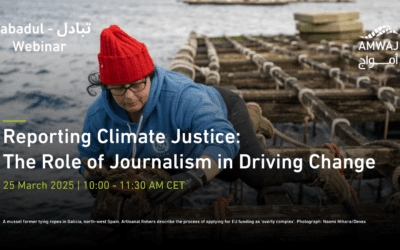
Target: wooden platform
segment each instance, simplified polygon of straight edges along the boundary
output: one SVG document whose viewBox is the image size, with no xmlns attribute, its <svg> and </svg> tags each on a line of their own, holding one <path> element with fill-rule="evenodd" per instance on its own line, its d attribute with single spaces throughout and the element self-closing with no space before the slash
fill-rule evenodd
<svg viewBox="0 0 400 250">
<path fill-rule="evenodd" d="M 343 21 L 341 22 L 337 22 L 324 24 L 320 24 L 318 25 L 310 23 L 300 22 L 296 24 L 296 29 L 300 31 L 301 32 L 311 33 L 315 33 L 319 32 L 321 33 L 336 32 L 346 32 L 363 30 L 363 26 L 362 22 L 358 21 Z"/>
<path fill-rule="evenodd" d="M 351 20 L 355 20 L 359 19 L 360 15 L 360 13 L 356 11 L 351 12 L 347 11 L 308 11 L 310 12 L 295 13 L 294 18 L 296 20 L 304 22 L 312 23 L 316 24 L 317 23 L 328 23 L 344 21 Z"/>
<path fill-rule="evenodd" d="M 291 0 L 262 0 L 258 1 L 234 0 L 183 0 L 182 2 L 189 4 L 193 4 L 197 5 L 202 4 L 225 5 L 283 5 L 288 4 L 292 2 Z"/>
<path fill-rule="evenodd" d="M 288 0 L 261 0 L 257 1 L 251 0 L 184 0 L 181 2 L 193 5 L 209 4 L 210 5 L 285 5 L 290 3 L 294 1 Z"/>
<path fill-rule="evenodd" d="M 399 64 L 388 68 L 383 65 L 377 65 L 369 70 L 359 70 L 360 57 L 372 56 L 378 61 L 387 61 L 388 54 L 377 51 L 357 51 L 357 40 L 312 43 L 301 39 L 298 35 L 215 37 L 211 38 L 192 32 L 187 40 L 178 51 L 169 69 L 185 75 L 200 84 L 224 87 L 236 93 L 246 102 L 257 102 L 262 109 L 262 114 L 274 123 L 301 123 L 311 130 L 310 124 L 324 123 L 331 142 L 339 141 L 347 146 L 340 146 L 341 156 L 355 160 L 371 158 L 375 160 L 375 168 L 356 171 L 346 168 L 343 174 L 351 187 L 354 179 L 359 181 L 355 197 L 362 197 L 361 183 L 366 179 L 386 178 L 394 183 L 392 188 L 391 203 L 382 202 L 382 184 L 370 188 L 376 192 L 376 204 L 355 204 L 356 199 L 340 204 L 325 203 L 318 206 L 305 206 L 301 205 L 303 185 L 299 183 L 299 204 L 295 204 L 289 195 L 276 187 L 265 187 L 257 192 L 257 206 L 227 206 L 223 212 L 213 207 L 173 207 L 166 209 L 146 207 L 150 212 L 139 216 L 135 206 L 140 206 L 133 196 L 114 195 L 106 190 L 99 191 L 104 200 L 97 199 L 94 206 L 99 213 L 92 213 L 93 220 L 109 220 L 120 221 L 111 225 L 92 224 L 88 226 L 90 236 L 97 242 L 113 244 L 125 240 L 127 244 L 134 243 L 173 245 L 187 239 L 192 245 L 229 244 L 244 244 L 277 241 L 335 241 L 339 239 L 375 241 L 395 239 L 400 233 L 400 204 L 393 198 L 400 192 L 400 188 L 395 186 L 395 172 L 400 163 L 399 125 L 400 121 L 400 71 Z M 326 154 L 329 149 L 307 145 L 307 134 L 300 128 L 298 133 L 292 133 L 285 138 L 297 147 L 278 147 L 276 138 L 269 138 L 271 146 L 260 140 L 267 154 L 273 157 L 280 155 L 307 160 L 311 154 Z M 354 125 L 374 122 L 374 141 L 370 140 L 371 135 Z M 317 132 L 312 137 L 323 136 Z M 394 106 L 395 110 L 389 110 L 390 105 Z M 382 39 L 390 37 L 383 34 Z M 313 114 L 315 120 L 309 121 Z"/>
<path fill-rule="evenodd" d="M 187 4 L 194 5 L 205 5 L 203 4 L 212 5 L 284 5 L 292 3 L 308 2 L 319 3 L 326 3 L 330 2 L 331 4 L 332 2 L 339 3 L 346 3 L 353 2 L 353 0 L 308 0 L 304 1 L 300 0 L 182 0 L 182 2 Z"/>
</svg>

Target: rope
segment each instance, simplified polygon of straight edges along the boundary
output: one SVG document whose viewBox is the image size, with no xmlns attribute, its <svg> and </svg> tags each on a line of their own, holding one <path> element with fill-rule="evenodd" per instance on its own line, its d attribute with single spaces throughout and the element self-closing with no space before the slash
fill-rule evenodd
<svg viewBox="0 0 400 250">
<path fill-rule="evenodd" d="M 194 61 L 193 57 L 187 54 L 178 54 L 174 57 L 173 61 L 176 60 L 178 60 L 187 59 L 189 62 L 194 63 Z"/>
<path fill-rule="evenodd" d="M 297 78 L 295 77 L 287 77 L 289 78 L 284 79 L 284 83 L 283 83 L 285 88 L 287 88 L 287 84 L 288 82 L 294 80 L 292 81 L 297 81 Z"/>
<path fill-rule="evenodd" d="M 381 77 L 379 82 L 379 86 L 386 86 L 386 85 L 388 78 L 387 72 L 388 68 L 395 68 L 394 65 L 388 64 L 389 65 L 385 65 L 384 69 L 384 73 L 382 77 Z"/>
<path fill-rule="evenodd" d="M 303 142 L 304 143 L 306 144 L 308 128 L 308 124 L 309 120 L 313 121 L 315 119 L 315 115 L 313 113 L 310 108 L 307 108 L 307 112 L 308 114 L 309 115 L 305 116 L 304 122 L 305 121 L 304 129 L 304 133 Z"/>
<path fill-rule="evenodd" d="M 279 131 L 280 130 L 274 129 L 274 134 L 278 136 L 284 140 L 290 143 L 291 143 L 296 146 L 306 148 L 310 148 L 311 146 L 304 144 L 288 136 L 287 136 Z"/>
<path fill-rule="evenodd" d="M 343 49 L 341 49 L 339 54 L 341 58 L 343 57 L 344 53 L 348 53 L 349 51 L 342 48 Z M 347 44 L 342 44 L 345 45 Z"/>
<path fill-rule="evenodd" d="M 342 122 L 346 123 L 349 127 L 350 126 L 350 122 L 347 119 L 343 118 L 337 118 L 332 121 L 331 131 L 331 135 L 330 140 L 332 142 L 334 138 L 335 134 L 335 128 L 337 123 Z"/>
<path fill-rule="evenodd" d="M 339 74 L 338 76 L 334 78 L 334 80 L 339 86 L 340 84 L 340 87 L 343 91 L 345 89 L 345 85 L 343 81 L 340 79 Z"/>
<path fill-rule="evenodd" d="M 191 79 L 194 80 L 195 74 L 195 70 L 193 64 L 187 61 L 181 60 L 176 60 L 172 62 L 169 68 L 172 72 L 173 71 L 177 69 L 182 68 L 190 70 L 191 74 Z"/>
<path fill-rule="evenodd" d="M 384 87 L 380 87 L 377 92 L 377 96 L 380 101 L 381 99 L 381 93 L 386 90 L 387 91 L 392 91 L 394 95 L 395 90 L 391 87 L 383 86 Z"/>
<path fill-rule="evenodd" d="M 303 143 L 306 143 L 307 136 L 308 124 L 309 119 L 314 120 L 315 118 L 315 116 L 312 111 L 312 107 L 314 103 L 315 102 L 311 102 L 311 107 L 306 106 L 303 101 L 302 98 L 303 94 L 308 92 L 315 96 L 315 95 L 314 91 L 308 88 L 303 88 L 299 91 L 298 96 L 299 101 L 302 105 L 307 111 L 308 116 L 305 117 L 305 128 L 304 132 Z"/>
<path fill-rule="evenodd" d="M 367 76 L 359 76 L 358 78 L 357 76 L 356 83 L 356 87 L 357 89 L 360 88 L 359 83 L 364 80 L 368 82 L 368 85 L 371 81 L 370 78 Z"/>
<path fill-rule="evenodd" d="M 386 140 L 378 140 L 376 141 L 368 142 L 363 144 L 363 146 L 375 146 L 373 145 L 384 146 L 389 147 L 397 150 L 400 151 L 400 144 L 394 141 Z"/>
<path fill-rule="evenodd" d="M 329 54 L 332 54 L 333 51 L 335 51 L 339 53 L 340 53 L 339 49 L 335 47 L 329 47 Z"/>
<path fill-rule="evenodd" d="M 302 98 L 304 94 L 305 93 L 309 93 L 315 96 L 315 92 L 311 89 L 307 88 L 304 88 L 300 89 L 300 90 L 298 94 L 298 99 L 300 103 L 301 103 L 304 108 L 308 109 L 308 108 L 304 103 L 302 99 Z"/>
<path fill-rule="evenodd" d="M 221 197 L 215 199 L 214 204 L 214 215 L 216 220 L 226 220 L 226 218 L 225 207 L 229 205 L 229 204 L 232 200 L 234 195 L 232 192 L 228 197 L 229 198 L 225 199 Z"/>
<path fill-rule="evenodd" d="M 307 58 L 308 57 L 304 54 L 300 54 L 297 59 L 298 59 L 298 61 L 301 65 L 303 62 L 303 60 L 302 62 L 303 58 Z"/>
<path fill-rule="evenodd" d="M 253 60 L 253 56 L 257 53 L 255 51 L 252 51 L 248 52 L 246 56 L 248 58 L 246 59 Z"/>
<path fill-rule="evenodd" d="M 208 84 L 214 83 L 212 80 L 215 79 L 215 83 L 216 85 L 219 85 L 220 81 L 220 75 L 218 71 L 210 71 L 208 77 L 207 75 L 205 84 L 207 85 Z"/>
<path fill-rule="evenodd" d="M 386 205 L 385 205 L 384 209 L 390 212 L 396 212 L 400 211 L 400 187 L 399 183 L 400 173 L 400 166 L 398 166 L 393 173 L 392 180 L 394 188 L 394 192 L 391 196 L 390 199 Z"/>
<path fill-rule="evenodd" d="M 224 222 L 220 223 L 217 223 L 216 231 L 215 232 L 214 237 L 214 241 L 221 240 L 221 236 L 224 240 L 226 237 L 226 225 L 222 226 L 221 224 L 225 224 L 226 216 L 225 207 L 229 205 L 229 204 L 232 200 L 234 196 L 233 192 L 227 197 L 229 198 L 225 199 L 221 197 L 215 199 L 214 204 L 214 216 L 217 221 L 223 220 L 222 221 Z"/>
<path fill-rule="evenodd" d="M 220 69 L 220 65 L 218 61 L 212 61 L 209 65 L 209 67 L 207 68 L 214 69 L 217 71 Z"/>
<path fill-rule="evenodd" d="M 190 45 L 185 45 L 181 46 L 181 47 L 177 53 L 179 54 L 179 51 L 185 51 L 185 50 L 191 53 L 192 55 L 192 57 L 196 57 L 196 48 L 195 48 Z"/>
<path fill-rule="evenodd" d="M 340 68 L 330 68 L 329 71 L 329 77 L 332 78 L 333 78 L 333 72 L 336 72 L 337 74 L 336 78 L 337 77 L 341 76 L 340 75 Z"/>
<path fill-rule="evenodd" d="M 269 73 L 271 77 L 275 78 L 273 74 L 275 70 L 276 71 L 281 71 L 281 68 L 277 66 L 273 66 L 270 70 Z"/>
<path fill-rule="evenodd" d="M 284 85 L 283 84 L 277 77 L 275 79 L 274 77 L 276 88 L 276 90 L 279 90 L 279 87 Z"/>
<path fill-rule="evenodd" d="M 399 184 L 400 172 L 400 166 L 398 166 L 394 171 L 392 176 L 392 180 L 394 188 L 394 194 L 392 194 L 390 199 L 386 205 L 385 204 L 384 210 L 391 212 L 396 212 L 400 211 L 400 188 Z M 400 144 L 394 141 L 386 140 L 376 140 L 378 141 L 374 141 L 363 144 L 363 146 L 371 146 L 376 145 L 389 147 L 394 149 L 398 151 L 400 151 Z"/>
<path fill-rule="evenodd" d="M 193 66 L 195 69 L 196 70 L 200 72 L 204 77 L 207 77 L 208 76 L 210 72 L 210 68 L 208 67 L 200 67 L 195 64 L 193 64 Z"/>
<path fill-rule="evenodd" d="M 107 172 L 105 179 L 107 181 L 116 181 L 117 186 L 115 189 L 110 183 L 111 189 L 100 190 L 102 193 L 97 196 L 98 200 L 93 207 L 91 217 L 98 219 L 108 219 L 116 217 L 116 220 L 120 221 L 125 218 L 135 219 L 148 218 L 154 218 L 158 220 L 162 220 L 163 215 L 168 209 L 170 205 L 164 202 L 156 205 L 155 206 L 149 198 L 146 191 L 149 189 L 151 182 L 165 180 L 171 176 L 165 170 L 143 165 L 142 169 L 135 169 L 132 171 L 124 169 L 120 166 Z M 111 232 L 99 239 L 99 242 L 104 242 L 113 236 L 120 236 L 120 240 L 124 240 L 126 237 L 126 232 L 128 232 L 133 225 L 123 226 L 117 227 L 111 227 Z M 146 183 L 144 189 L 139 189 L 127 191 L 127 182 L 138 181 Z M 160 224 L 155 227 L 158 244 L 162 242 L 162 224 Z M 102 205 L 95 205 L 100 202 L 102 204 L 106 204 L 112 202 L 116 203 L 117 201 L 116 207 L 112 206 Z M 121 182 L 124 183 L 124 188 L 121 187 Z M 114 210 L 115 207 L 117 211 Z"/>
<path fill-rule="evenodd" d="M 344 49 L 349 48 L 349 45 L 347 44 L 342 44 L 341 47 L 342 50 L 346 50 Z"/>
<path fill-rule="evenodd" d="M 398 166 L 393 173 L 392 181 L 393 183 L 394 189 L 395 191 L 400 192 L 400 186 L 399 182 L 400 174 L 400 166 Z"/>
<path fill-rule="evenodd" d="M 254 54 L 252 58 L 252 61 L 256 63 L 257 63 L 257 59 L 260 59 L 258 60 L 262 59 L 262 56 L 261 55 L 257 53 L 258 54 Z"/>
<path fill-rule="evenodd" d="M 263 72 L 266 72 L 268 70 L 265 68 L 269 66 L 272 67 L 275 65 L 271 62 L 264 62 L 263 67 L 262 65 Z"/>
<path fill-rule="evenodd" d="M 330 151 L 334 157 L 341 159 L 341 156 L 339 147 L 337 145 L 328 143 L 325 143 L 324 146 L 330 149 Z M 356 204 L 360 204 L 359 203 L 358 199 L 352 187 L 349 184 L 349 188 L 356 203 Z M 343 177 L 344 175 L 344 161 L 341 161 L 341 168 L 339 171 L 339 172 Z"/>
<path fill-rule="evenodd" d="M 396 110 L 396 109 L 392 103 L 385 101 L 383 101 L 385 106 L 386 111 L 385 114 L 385 123 L 384 134 L 383 139 L 386 140 L 387 138 L 388 131 L 389 121 L 390 112 L 395 112 Z M 386 90 L 387 91 L 392 91 L 394 95 L 394 90 L 392 87 L 388 87 L 384 86 L 385 87 L 380 87 L 377 92 L 378 99 L 382 101 L 381 96 L 382 92 Z"/>
<path fill-rule="evenodd" d="M 316 47 L 316 52 L 320 52 L 319 51 L 324 49 L 324 46 L 321 45 Z"/>
</svg>

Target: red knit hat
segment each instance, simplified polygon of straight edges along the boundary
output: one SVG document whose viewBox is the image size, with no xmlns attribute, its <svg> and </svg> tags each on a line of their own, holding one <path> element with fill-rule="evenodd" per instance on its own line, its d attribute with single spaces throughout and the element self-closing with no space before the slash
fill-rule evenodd
<svg viewBox="0 0 400 250">
<path fill-rule="evenodd" d="M 139 42 L 124 32 L 117 25 L 113 25 L 103 30 L 100 37 L 100 53 L 98 54 L 100 78 L 100 81 L 105 84 L 112 85 L 119 85 L 134 82 L 139 80 L 150 74 L 154 68 L 154 64 L 149 54 L 145 44 Z"/>
</svg>

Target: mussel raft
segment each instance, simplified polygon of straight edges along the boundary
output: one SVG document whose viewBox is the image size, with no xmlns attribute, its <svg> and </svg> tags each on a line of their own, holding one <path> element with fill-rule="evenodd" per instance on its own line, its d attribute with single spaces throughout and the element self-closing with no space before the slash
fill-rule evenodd
<svg viewBox="0 0 400 250">
<path fill-rule="evenodd" d="M 362 179 L 386 178 L 393 182 L 393 192 L 388 202 L 371 204 L 355 204 L 353 196 L 350 203 L 319 206 L 305 206 L 293 204 L 289 194 L 279 187 L 270 187 L 258 191 L 257 206 L 230 205 L 222 200 L 213 207 L 190 208 L 186 207 L 150 207 L 148 199 L 143 212 L 132 212 L 136 204 L 132 195 L 100 193 L 96 200 L 91 219 L 96 220 L 105 219 L 123 221 L 147 220 L 162 221 L 209 221 L 210 223 L 152 223 L 100 225 L 96 224 L 89 225 L 89 230 L 94 238 L 103 242 L 119 240 L 122 234 L 125 239 L 134 239 L 138 242 L 171 243 L 182 239 L 201 242 L 212 239 L 216 242 L 243 243 L 271 240 L 316 240 L 348 237 L 353 240 L 383 240 L 398 237 L 400 230 L 400 166 L 400 146 L 395 129 L 400 119 L 400 114 L 397 110 L 400 93 L 399 83 L 400 71 L 398 64 L 368 64 L 365 70 L 360 69 L 361 59 L 367 56 L 375 58 L 375 62 L 387 62 L 396 55 L 394 50 L 359 51 L 360 43 L 367 40 L 327 41 L 313 42 L 304 41 L 297 35 L 218 37 L 209 38 L 192 32 L 178 51 L 169 69 L 185 75 L 198 83 L 221 86 L 236 92 L 247 102 L 256 102 L 262 107 L 264 115 L 273 123 L 303 123 L 305 127 L 303 142 L 294 141 L 275 129 L 274 146 L 266 146 L 264 136 L 258 137 L 269 155 L 280 155 L 307 160 L 312 153 L 323 154 L 330 152 L 328 148 L 307 145 L 307 130 L 309 123 L 323 122 L 330 127 L 331 142 L 335 144 L 341 140 L 347 146 L 339 146 L 340 153 L 347 158 L 374 158 L 375 168 L 358 173 L 350 169 L 343 171 L 350 187 L 355 179 L 359 179 L 356 197 L 360 197 Z M 374 122 L 377 141 L 369 141 L 365 135 L 355 129 L 355 124 L 363 124 L 367 122 Z M 395 34 L 387 34 L 375 40 L 393 43 L 393 49 L 400 38 Z M 276 134 L 296 147 L 276 147 Z M 251 223 L 231 223 L 246 220 L 263 222 L 255 225 Z M 272 227 L 270 221 L 285 221 L 291 225 L 275 223 Z M 378 187 L 378 201 L 382 190 Z M 236 182 L 234 196 L 238 195 Z M 210 224 L 214 221 L 225 222 L 231 222 Z M 145 174 L 138 171 L 136 177 Z M 297 223 L 304 220 L 308 223 Z"/>
<path fill-rule="evenodd" d="M 182 2 L 187 4 L 194 5 L 228 5 L 255 5 L 259 6 L 272 5 L 284 5 L 294 3 L 308 2 L 317 3 L 325 3 L 329 2 L 342 3 L 347 3 L 354 2 L 354 0 L 182 0 Z"/>
</svg>

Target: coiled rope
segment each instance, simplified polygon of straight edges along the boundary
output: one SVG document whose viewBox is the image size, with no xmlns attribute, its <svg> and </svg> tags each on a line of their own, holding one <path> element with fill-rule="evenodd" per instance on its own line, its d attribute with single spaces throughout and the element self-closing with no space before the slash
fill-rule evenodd
<svg viewBox="0 0 400 250">
<path fill-rule="evenodd" d="M 330 149 L 330 151 L 335 158 L 335 156 L 340 159 L 341 159 L 340 149 L 339 148 L 337 145 L 328 143 L 325 143 L 324 146 Z M 356 194 L 355 193 L 352 187 L 349 184 L 349 188 L 352 194 L 354 201 L 355 199 L 356 204 L 359 204 L 359 201 Z M 344 176 L 344 162 L 341 160 L 341 169 L 339 169 L 340 174 L 343 176 Z"/>
<path fill-rule="evenodd" d="M 400 212 L 400 183 L 399 185 L 400 177 L 400 166 L 397 166 L 394 171 L 392 177 L 392 183 L 394 188 L 394 192 L 391 196 L 384 208 L 384 210 L 395 213 Z M 400 151 L 400 144 L 396 142 L 388 140 L 377 140 L 379 141 L 375 141 L 369 142 L 364 144 L 364 146 L 369 146 L 376 145 L 389 147 L 398 150 L 396 151 Z"/>
<path fill-rule="evenodd" d="M 217 221 L 216 227 L 214 235 L 214 240 L 219 242 L 222 238 L 222 240 L 226 238 L 226 224 L 225 226 L 226 214 L 225 207 L 227 207 L 232 200 L 234 196 L 233 192 L 227 197 L 229 198 L 225 199 L 221 197 L 215 199 L 214 204 L 214 216 Z M 222 221 L 222 223 L 218 223 L 218 221 Z"/>
<path fill-rule="evenodd" d="M 151 217 L 161 220 L 171 204 L 164 202 L 155 205 L 149 197 L 147 192 L 151 186 L 151 182 L 156 182 L 164 180 L 170 177 L 166 170 L 151 166 L 151 164 L 143 166 L 139 169 L 123 169 L 120 165 L 114 169 L 108 170 L 104 168 L 100 169 L 97 165 L 94 169 L 87 168 L 87 159 L 82 159 L 83 165 L 93 175 L 103 176 L 104 181 L 113 182 L 109 189 L 100 190 L 96 201 L 92 211 L 92 216 L 98 220 L 105 219 L 115 219 L 121 222 L 123 218 L 134 219 L 134 220 Z M 100 239 L 100 241 L 104 241 L 114 235 L 119 235 L 122 239 L 128 230 L 127 226 L 122 225 Z M 155 229 L 158 243 L 162 243 L 162 224 L 157 224 Z M 117 207 L 113 206 L 108 207 L 108 199 L 114 202 L 118 201 Z M 134 182 L 145 183 L 144 187 L 134 188 Z M 139 163 L 134 165 L 132 161 L 132 166 L 139 166 Z M 115 216 L 116 213 L 116 218 L 109 218 Z"/>
</svg>

